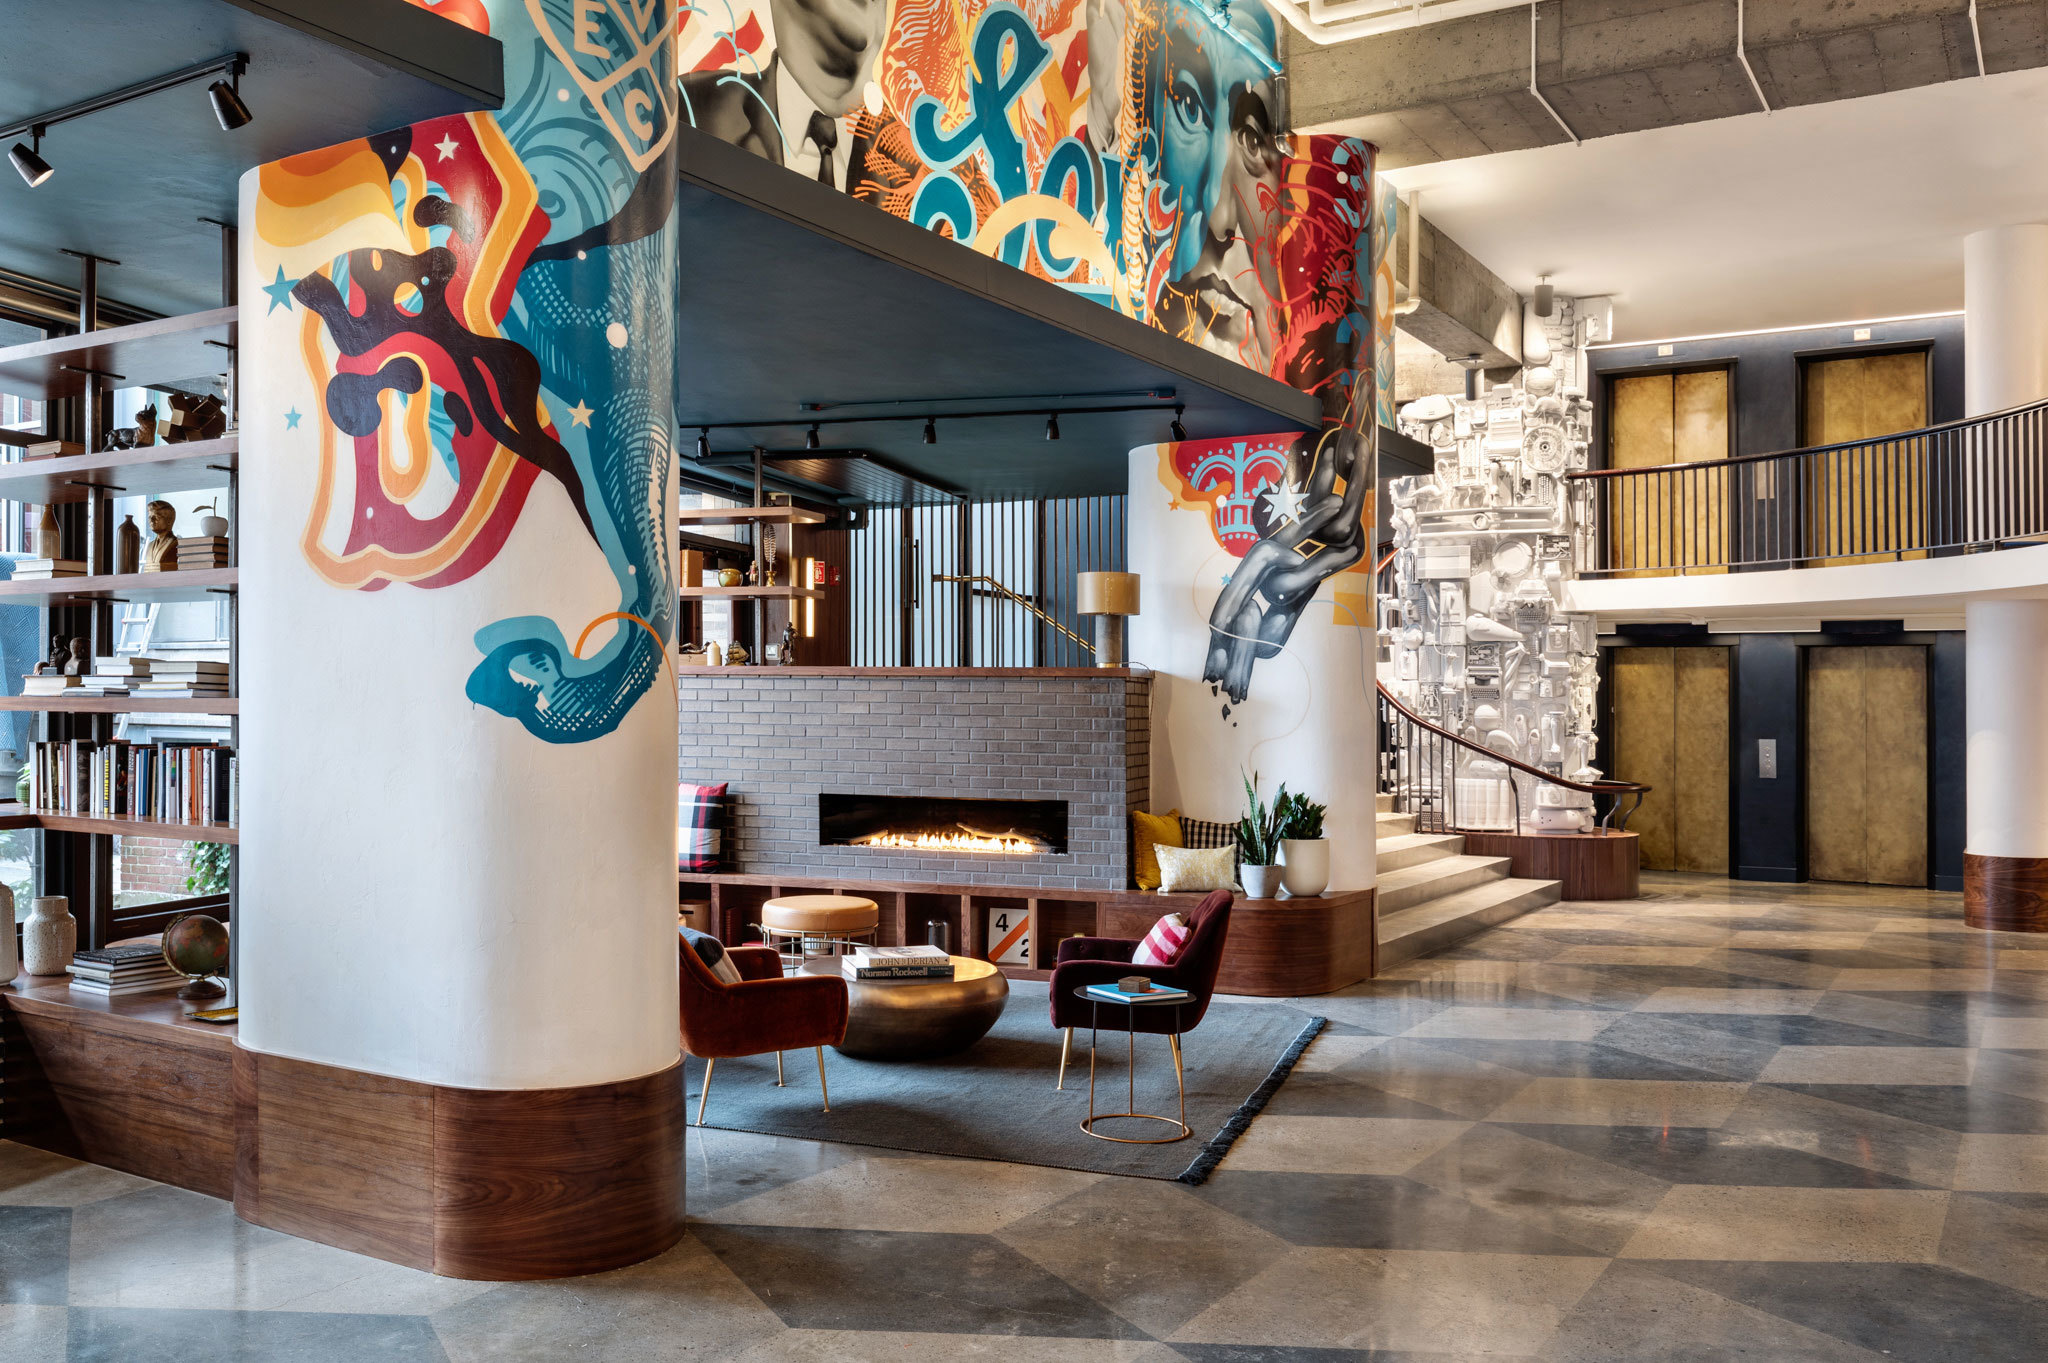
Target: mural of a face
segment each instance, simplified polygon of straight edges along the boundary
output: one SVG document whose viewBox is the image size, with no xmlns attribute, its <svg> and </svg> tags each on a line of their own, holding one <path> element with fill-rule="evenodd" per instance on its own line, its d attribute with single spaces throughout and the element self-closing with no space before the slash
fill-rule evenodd
<svg viewBox="0 0 2048 1363">
<path fill-rule="evenodd" d="M 1280 295 L 1277 258 L 1257 244 L 1271 241 L 1277 224 L 1285 115 L 1276 26 L 1271 14 L 1255 0 L 1243 0 L 1225 12 L 1227 31 L 1201 4 L 1174 5 L 1163 27 L 1158 66 L 1150 82 L 1154 103 L 1151 120 L 1159 141 L 1159 177 L 1177 198 L 1181 223 L 1159 311 L 1166 329 L 1264 372 L 1275 348 L 1271 301 Z"/>
<path fill-rule="evenodd" d="M 861 101 L 862 92 L 880 52 L 889 6 L 886 0 L 770 0 L 769 9 L 779 58 L 791 76 L 823 113 L 836 118 L 851 112 Z M 798 133 L 784 130 L 792 138 Z"/>
</svg>

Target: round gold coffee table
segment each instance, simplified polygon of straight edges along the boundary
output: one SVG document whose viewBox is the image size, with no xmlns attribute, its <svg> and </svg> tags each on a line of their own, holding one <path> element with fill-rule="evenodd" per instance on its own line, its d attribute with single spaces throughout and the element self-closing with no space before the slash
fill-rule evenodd
<svg viewBox="0 0 2048 1363">
<path fill-rule="evenodd" d="M 910 1059 L 938 1057 L 963 1051 L 985 1036 L 1002 1014 L 1010 991 L 1007 980 L 997 966 L 983 960 L 951 956 L 956 975 L 950 980 L 858 980 L 844 975 L 839 957 L 808 961 L 801 973 L 843 978 L 850 994 L 848 1022 L 844 1039 L 834 1048 L 846 1055 L 872 1059 Z"/>
</svg>

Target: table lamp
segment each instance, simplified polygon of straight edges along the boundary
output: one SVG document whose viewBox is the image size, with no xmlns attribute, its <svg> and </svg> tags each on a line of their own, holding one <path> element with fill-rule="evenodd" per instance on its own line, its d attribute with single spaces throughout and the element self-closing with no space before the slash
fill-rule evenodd
<svg viewBox="0 0 2048 1363">
<path fill-rule="evenodd" d="M 1081 572 L 1077 576 L 1078 614 L 1095 617 L 1095 660 L 1098 667 L 1125 667 L 1125 618 L 1140 613 L 1140 579 L 1135 573 L 1105 572 Z"/>
</svg>

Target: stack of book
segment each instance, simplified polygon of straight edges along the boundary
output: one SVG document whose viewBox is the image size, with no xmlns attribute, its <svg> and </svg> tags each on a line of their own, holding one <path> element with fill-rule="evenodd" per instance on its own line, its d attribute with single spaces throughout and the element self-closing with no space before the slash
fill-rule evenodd
<svg viewBox="0 0 2048 1363">
<path fill-rule="evenodd" d="M 954 978 L 955 969 L 948 954 L 937 946 L 879 947 L 875 946 L 857 946 L 842 958 L 842 972 L 849 978 L 864 980 L 906 979 L 945 980 Z"/>
<path fill-rule="evenodd" d="M 84 446 L 78 442 L 59 439 L 54 439 L 36 442 L 23 447 L 23 459 L 31 459 L 84 453 Z"/>
<path fill-rule="evenodd" d="M 84 561 L 41 558 L 15 560 L 12 578 L 17 581 L 33 581 L 86 576 L 88 566 Z"/>
<path fill-rule="evenodd" d="M 179 986 L 184 980 L 164 959 L 159 946 L 133 945 L 78 951 L 69 969 L 72 988 L 76 991 L 105 996 L 139 993 Z"/>
<path fill-rule="evenodd" d="M 179 571 L 230 567 L 228 540 L 225 536 L 199 536 L 195 537 L 181 537 L 177 540 L 176 563 Z"/>
<path fill-rule="evenodd" d="M 1124 991 L 1115 982 L 1088 986 L 1085 991 L 1087 997 L 1097 1001 L 1121 1004 L 1172 1004 L 1189 1002 L 1193 997 L 1188 991 L 1155 982 L 1147 991 Z"/>
<path fill-rule="evenodd" d="M 83 684 L 83 678 L 56 673 L 24 674 L 22 695 L 28 697 L 50 697 L 76 694 Z"/>
<path fill-rule="evenodd" d="M 75 694 L 87 696 L 125 696 L 136 686 L 149 679 L 152 660 L 144 657 L 114 656 L 95 657 L 92 673 L 83 679 L 83 688 Z"/>
<path fill-rule="evenodd" d="M 154 697 L 186 698 L 195 697 L 227 697 L 229 665 L 225 662 L 177 659 L 156 659 L 150 661 L 147 678 L 137 678 L 129 689 L 139 699 Z"/>
</svg>

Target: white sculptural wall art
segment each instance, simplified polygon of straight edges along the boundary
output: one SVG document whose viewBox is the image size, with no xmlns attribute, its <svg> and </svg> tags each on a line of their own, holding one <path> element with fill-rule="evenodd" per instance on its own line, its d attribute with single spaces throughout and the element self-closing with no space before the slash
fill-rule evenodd
<svg viewBox="0 0 2048 1363">
<path fill-rule="evenodd" d="M 1539 365 L 1524 372 L 1520 387 L 1502 385 L 1479 399 L 1433 396 L 1408 404 L 1399 413 L 1400 429 L 1435 451 L 1435 475 L 1395 479 L 1388 484 L 1395 552 L 1391 590 L 1379 598 L 1386 684 L 1410 709 L 1431 723 L 1552 775 L 1583 782 L 1600 776 L 1593 764 L 1598 640 L 1593 616 L 1565 613 L 1563 587 L 1574 561 L 1575 538 L 1591 530 L 1565 474 L 1588 467 L 1591 404 L 1578 389 L 1560 390 L 1554 371 Z M 1578 831 L 1593 826 L 1593 797 L 1515 773 L 1507 763 L 1441 742 L 1393 759 L 1417 768 L 1386 773 L 1408 808 L 1435 808 L 1459 828 L 1514 830 L 1519 812 L 1521 831 Z"/>
</svg>

